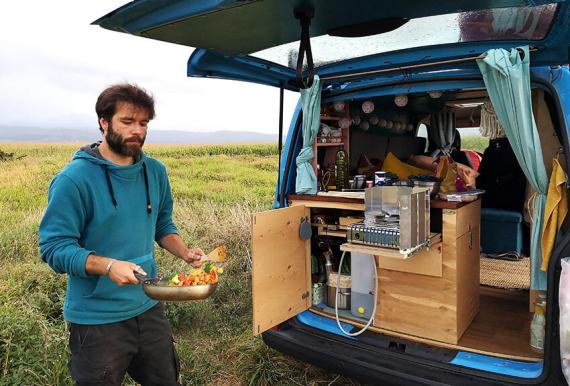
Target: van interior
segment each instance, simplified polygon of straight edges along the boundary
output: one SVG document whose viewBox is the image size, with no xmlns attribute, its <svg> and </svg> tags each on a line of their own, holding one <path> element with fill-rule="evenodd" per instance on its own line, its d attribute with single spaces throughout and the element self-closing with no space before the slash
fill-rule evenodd
<svg viewBox="0 0 570 386">
<path fill-rule="evenodd" d="M 310 210 L 312 230 L 311 259 L 312 313 L 334 321 L 336 301 L 339 321 L 358 329 L 365 326 L 371 316 L 375 319 L 368 329 L 380 345 L 385 344 L 396 350 L 411 351 L 397 338 L 436 350 L 440 348 L 527 362 L 541 362 L 544 353 L 530 345 L 534 304 L 540 294 L 530 289 L 530 221 L 533 191 L 517 163 L 505 135 L 498 128 L 489 129 L 488 114 L 483 110 L 490 105 L 486 89 L 463 89 L 340 100 L 322 100 L 321 125 L 314 144 L 315 157 L 313 163 L 319 187 L 318 195 L 288 195 L 289 205 L 303 204 Z M 406 180 L 397 167 L 419 166 L 414 160 L 419 155 L 437 160 L 442 155 L 475 171 L 474 188 L 486 191 L 472 202 L 454 202 L 443 200 L 437 195 L 430 200 L 429 221 L 430 247 L 407 259 L 390 258 L 392 252 L 385 248 L 347 247 L 347 227 L 364 220 L 364 188 L 377 185 L 389 173 L 396 174 L 395 180 Z M 553 102 L 545 90 L 535 87 L 532 91 L 532 103 L 548 177 L 552 171 L 552 159 L 558 158 L 563 166 L 560 136 Z M 357 270 L 372 272 L 369 261 L 362 260 L 368 255 L 375 255 L 378 295 L 375 308 L 369 303 L 374 287 L 362 288 Z M 342 181 L 335 181 L 335 165 L 340 147 L 349 155 L 349 187 Z M 488 137 L 480 136 L 480 149 L 467 149 L 462 141 L 470 135 L 479 136 L 480 129 Z M 343 286 L 340 281 L 351 277 L 353 283 Z M 346 250 L 342 266 L 338 264 Z"/>
</svg>

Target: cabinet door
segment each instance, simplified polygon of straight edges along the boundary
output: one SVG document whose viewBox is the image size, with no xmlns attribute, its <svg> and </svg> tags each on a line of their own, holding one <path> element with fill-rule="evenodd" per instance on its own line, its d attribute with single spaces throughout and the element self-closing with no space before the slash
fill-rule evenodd
<svg viewBox="0 0 570 386">
<path fill-rule="evenodd" d="M 257 213 L 253 215 L 252 228 L 252 260 L 253 334 L 257 335 L 309 308 L 311 300 L 309 295 L 310 285 L 310 240 L 302 240 L 299 235 L 300 225 L 303 220 L 310 221 L 309 209 L 303 205 Z"/>
</svg>

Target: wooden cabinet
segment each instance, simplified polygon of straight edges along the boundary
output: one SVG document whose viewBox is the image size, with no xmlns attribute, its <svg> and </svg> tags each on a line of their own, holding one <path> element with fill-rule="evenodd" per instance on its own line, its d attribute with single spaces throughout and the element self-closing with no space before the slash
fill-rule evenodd
<svg viewBox="0 0 570 386">
<path fill-rule="evenodd" d="M 445 343 L 456 344 L 479 311 L 479 254 L 480 200 L 470 203 L 449 203 L 432 201 L 432 207 L 441 208 L 442 233 L 432 237 L 431 247 L 407 259 L 402 259 L 397 252 L 362 246 L 360 252 L 375 255 L 378 272 L 379 293 L 373 326 L 385 333 L 403 334 Z M 311 307 L 310 288 L 310 241 L 300 240 L 299 229 L 301 222 L 310 220 L 310 208 L 321 208 L 351 210 L 356 213 L 364 209 L 363 199 L 314 196 L 289 196 L 290 207 L 255 214 L 253 220 L 252 239 L 253 281 L 253 328 L 256 335 L 282 322 Z"/>
<path fill-rule="evenodd" d="M 378 264 L 379 292 L 374 326 L 384 329 L 453 344 L 457 344 L 462 335 L 479 311 L 479 224 L 480 200 L 456 209 L 442 209 L 443 222 L 442 243 L 435 248 L 441 248 L 441 276 L 437 275 L 433 262 L 437 263 L 439 256 L 433 249 L 410 259 L 406 263 L 412 266 L 416 257 L 423 258 L 424 271 L 416 269 L 416 272 L 391 269 L 382 263 L 382 255 L 377 257 Z"/>
<path fill-rule="evenodd" d="M 309 210 L 303 206 L 298 206 L 257 213 L 253 215 L 252 224 L 252 283 L 253 305 L 253 334 L 257 335 L 309 308 L 312 303 L 309 294 L 310 282 L 310 241 L 299 238 L 299 228 L 302 221 L 308 221 Z"/>
</svg>

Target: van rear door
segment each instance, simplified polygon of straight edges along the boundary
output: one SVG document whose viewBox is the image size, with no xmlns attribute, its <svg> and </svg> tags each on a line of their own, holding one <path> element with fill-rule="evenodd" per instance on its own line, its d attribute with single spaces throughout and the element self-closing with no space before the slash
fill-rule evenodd
<svg viewBox="0 0 570 386">
<path fill-rule="evenodd" d="M 198 48 L 189 60 L 188 75 L 240 80 L 283 87 L 293 90 L 297 87 L 292 81 L 295 77 L 294 65 L 300 34 L 299 20 L 294 17 L 295 10 L 302 8 L 315 11 L 310 26 L 311 43 L 318 73 L 325 70 L 328 76 L 349 71 L 353 73 L 379 68 L 434 62 L 481 54 L 491 48 L 530 45 L 537 49 L 530 60 L 533 66 L 567 64 L 570 39 L 568 3 L 559 1 L 529 0 L 450 0 L 420 2 L 409 0 L 388 3 L 371 0 L 348 2 L 341 0 L 183 0 L 166 2 L 161 0 L 136 0 L 93 22 L 104 28 Z M 429 53 L 418 56 L 413 53 L 429 46 Z"/>
</svg>

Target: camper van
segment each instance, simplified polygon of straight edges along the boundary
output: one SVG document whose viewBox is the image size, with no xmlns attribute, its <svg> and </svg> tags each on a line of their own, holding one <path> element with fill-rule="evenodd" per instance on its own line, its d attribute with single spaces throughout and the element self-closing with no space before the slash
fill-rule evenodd
<svg viewBox="0 0 570 386">
<path fill-rule="evenodd" d="M 367 383 L 413 385 L 564 385 L 566 330 L 560 330 L 559 290 L 563 259 L 570 255 L 570 241 L 566 222 L 570 100 L 569 43 L 570 7 L 566 2 L 526 0 L 414 2 L 283 0 L 180 1 L 136 0 L 94 22 L 107 29 L 196 48 L 188 60 L 187 75 L 257 83 L 281 89 L 281 110 L 284 89 L 301 93 L 284 141 L 285 122 L 280 121 L 280 166 L 273 210 L 252 216 L 252 252 L 253 332 L 271 347 L 293 357 Z M 480 132 L 489 143 L 480 149 L 468 149 L 461 143 L 472 132 Z"/>
</svg>

